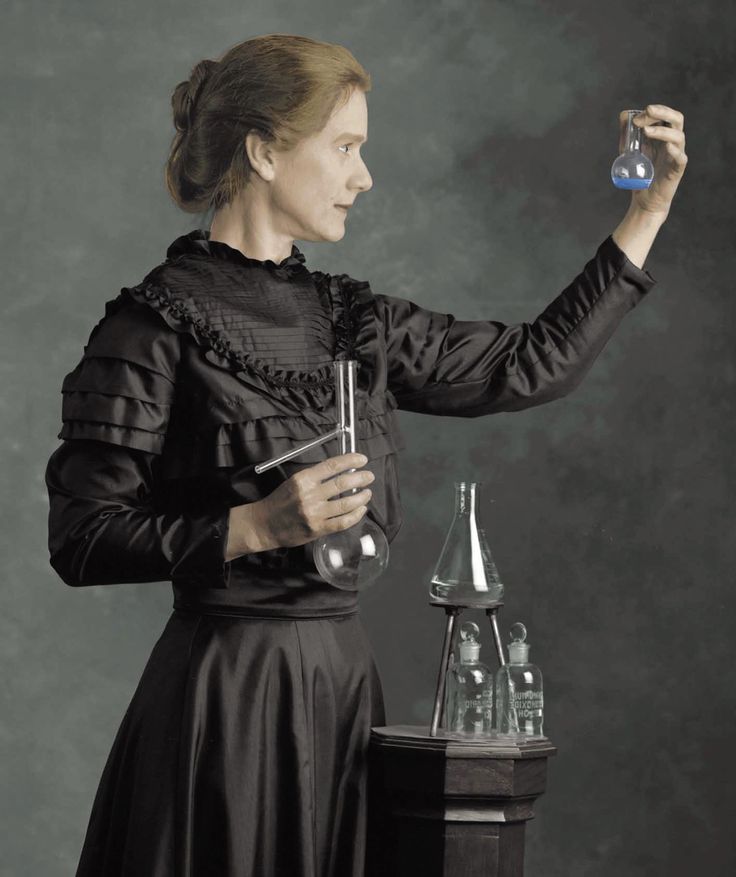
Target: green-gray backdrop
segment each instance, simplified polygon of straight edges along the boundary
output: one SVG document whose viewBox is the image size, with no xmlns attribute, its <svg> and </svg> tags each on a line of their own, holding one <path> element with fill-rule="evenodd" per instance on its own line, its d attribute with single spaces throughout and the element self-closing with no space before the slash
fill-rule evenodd
<svg viewBox="0 0 736 877">
<path fill-rule="evenodd" d="M 405 524 L 392 546 L 390 570 L 361 601 L 385 687 L 389 723 L 428 723 L 445 617 L 427 603 L 427 584 L 451 519 L 455 479 L 482 480 L 481 513 L 507 592 L 501 624 L 523 619 L 545 680 L 547 732 L 560 751 L 549 767 L 549 787 L 528 830 L 528 877 L 644 877 L 734 873 L 734 597 L 734 270 L 735 9 L 711 0 L 676 7 L 664 0 L 613 3 L 467 0 L 362 3 L 256 0 L 249 2 L 29 0 L 5 4 L 3 19 L 3 336 L 0 351 L 4 380 L 3 602 L 0 613 L 3 875 L 73 875 L 97 782 L 123 712 L 171 608 L 167 583 L 69 589 L 47 564 L 45 466 L 60 427 L 61 379 L 75 364 L 104 303 L 163 259 L 166 244 L 195 225 L 169 202 L 161 176 L 171 135 L 170 93 L 200 57 L 216 57 L 236 41 L 268 32 L 298 33 L 347 45 L 373 75 L 366 160 L 374 179 L 338 245 L 302 244 L 309 267 L 369 280 L 373 288 L 464 319 L 531 320 L 571 280 L 624 215 L 629 197 L 609 183 L 620 109 L 652 102 L 668 104 L 685 113 L 690 163 L 671 213 L 645 265 L 659 284 L 626 319 L 581 386 L 569 397 L 525 412 L 472 419 L 400 415 L 409 446 L 400 457 Z"/>
</svg>

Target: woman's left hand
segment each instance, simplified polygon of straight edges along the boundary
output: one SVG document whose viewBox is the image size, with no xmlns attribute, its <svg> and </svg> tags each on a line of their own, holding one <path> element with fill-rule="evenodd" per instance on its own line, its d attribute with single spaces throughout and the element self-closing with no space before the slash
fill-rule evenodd
<svg viewBox="0 0 736 877">
<path fill-rule="evenodd" d="M 663 105 L 649 104 L 642 114 L 634 117 L 634 123 L 644 128 L 644 139 L 642 150 L 654 163 L 654 180 L 649 188 L 632 191 L 632 205 L 645 212 L 666 217 L 678 186 L 683 176 L 688 158 L 685 151 L 684 116 L 678 111 Z M 619 151 L 623 153 L 625 142 L 627 111 L 622 111 L 620 115 L 621 131 Z"/>
</svg>

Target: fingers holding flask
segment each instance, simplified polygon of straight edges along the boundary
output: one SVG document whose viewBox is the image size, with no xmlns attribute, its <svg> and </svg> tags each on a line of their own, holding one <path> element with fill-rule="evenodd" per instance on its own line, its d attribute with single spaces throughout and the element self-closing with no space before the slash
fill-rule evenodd
<svg viewBox="0 0 736 877">
<path fill-rule="evenodd" d="M 626 180 L 613 182 L 620 188 L 632 189 L 632 205 L 646 212 L 663 216 L 667 215 L 688 161 L 684 128 L 684 114 L 675 109 L 661 104 L 649 104 L 641 111 L 622 110 L 619 116 L 620 130 L 619 144 L 621 163 L 633 147 L 638 147 L 641 160 L 649 169 L 640 185 L 628 184 Z M 642 133 L 638 138 L 628 125 L 636 126 Z M 636 164 L 637 170 L 641 172 L 641 166 Z"/>
</svg>

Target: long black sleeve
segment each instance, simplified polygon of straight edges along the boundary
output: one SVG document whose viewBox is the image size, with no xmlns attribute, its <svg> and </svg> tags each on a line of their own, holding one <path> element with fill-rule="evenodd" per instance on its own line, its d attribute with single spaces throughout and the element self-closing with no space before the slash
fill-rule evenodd
<svg viewBox="0 0 736 877">
<path fill-rule="evenodd" d="M 509 325 L 494 321 L 461 321 L 452 315 L 429 311 L 408 300 L 376 294 L 386 341 L 388 364 L 388 386 L 401 409 L 422 413 L 469 417 L 536 406 L 565 396 L 580 382 L 622 319 L 657 282 L 648 272 L 635 266 L 609 236 L 578 275 L 533 322 Z"/>
<path fill-rule="evenodd" d="M 214 588 L 228 586 L 230 564 L 224 561 L 228 532 L 229 508 L 210 509 L 200 514 L 159 513 L 162 506 L 157 500 L 156 462 L 161 456 L 177 391 L 180 338 L 148 307 L 132 302 L 121 306 L 118 300 L 107 305 L 106 314 L 93 330 L 81 361 L 63 380 L 61 446 L 50 456 L 45 475 L 50 504 L 48 539 L 51 564 L 65 583 L 73 586 L 180 579 Z"/>
<path fill-rule="evenodd" d="M 50 457 L 46 470 L 46 483 L 50 499 L 49 522 L 49 543 L 50 563 L 65 583 L 71 586 L 160 581 L 183 578 L 191 582 L 201 582 L 203 587 L 227 587 L 229 565 L 223 558 L 228 535 L 229 510 L 200 515 L 157 514 L 153 507 L 154 471 L 156 455 L 93 440 L 72 440 L 64 442 Z"/>
</svg>

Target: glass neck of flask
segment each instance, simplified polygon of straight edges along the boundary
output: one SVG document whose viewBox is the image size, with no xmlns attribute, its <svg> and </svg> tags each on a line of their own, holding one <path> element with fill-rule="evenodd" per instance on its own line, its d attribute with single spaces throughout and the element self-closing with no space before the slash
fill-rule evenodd
<svg viewBox="0 0 736 877">
<path fill-rule="evenodd" d="M 455 482 L 455 515 L 463 517 L 475 517 L 477 508 L 478 490 L 481 482 Z"/>
<path fill-rule="evenodd" d="M 633 118 L 641 112 L 640 110 L 629 111 L 627 123 L 626 151 L 629 152 L 641 151 L 641 143 L 642 129 L 633 123 Z"/>
</svg>

